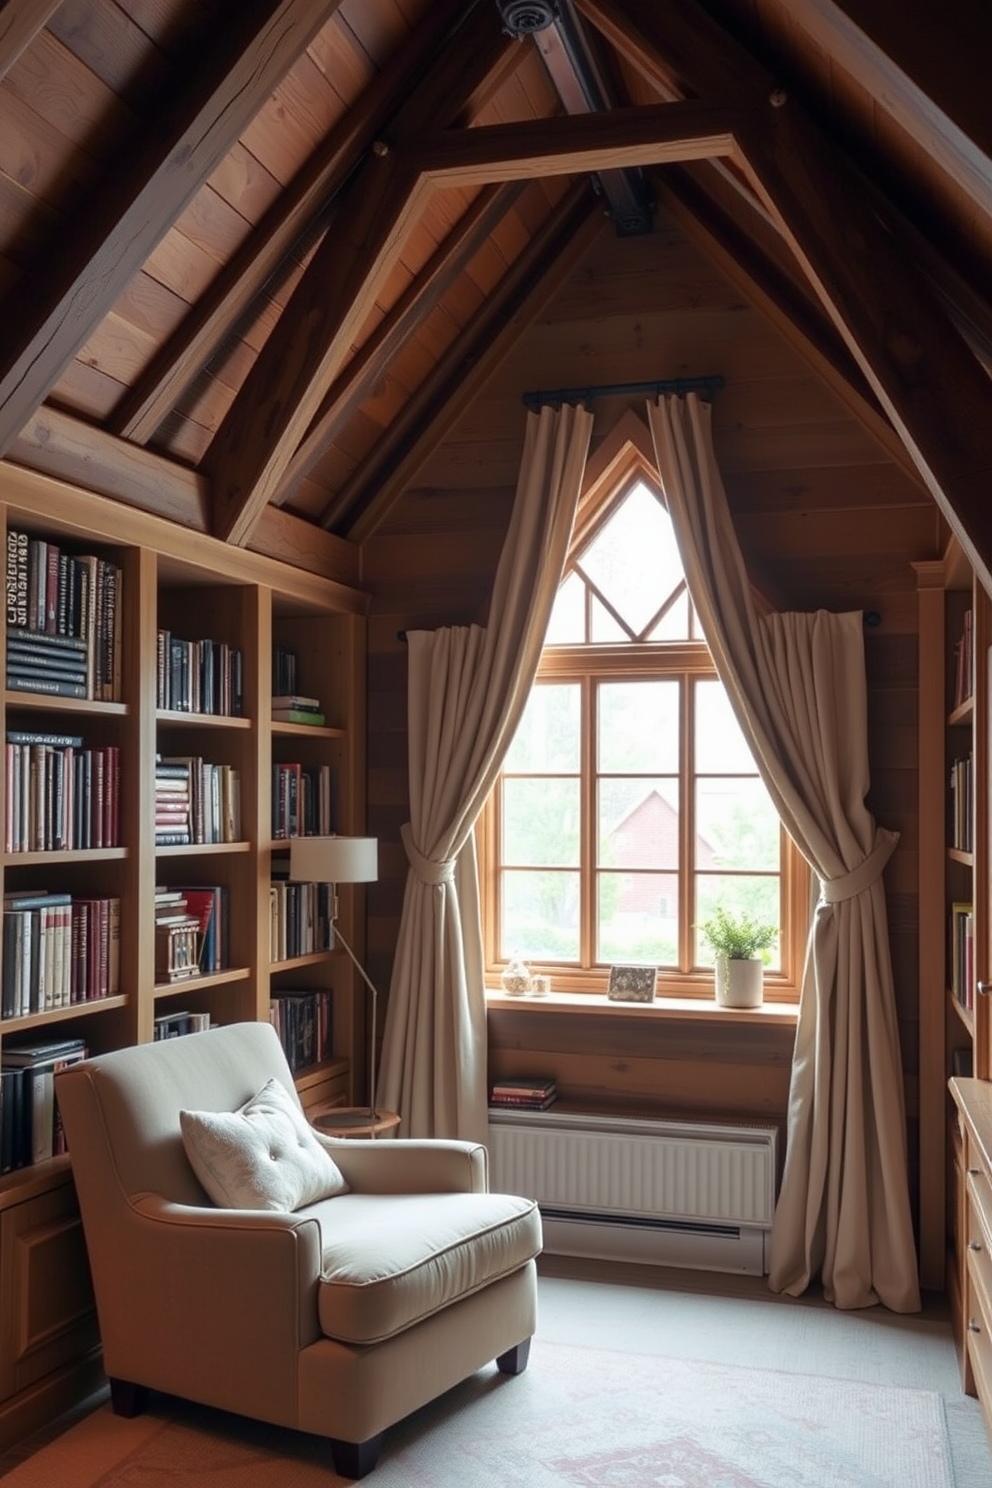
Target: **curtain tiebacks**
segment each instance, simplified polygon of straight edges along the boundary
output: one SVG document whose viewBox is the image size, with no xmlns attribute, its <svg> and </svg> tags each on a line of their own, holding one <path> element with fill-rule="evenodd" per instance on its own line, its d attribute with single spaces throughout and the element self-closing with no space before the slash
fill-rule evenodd
<svg viewBox="0 0 992 1488">
<path fill-rule="evenodd" d="M 820 880 L 821 901 L 830 904 L 836 903 L 853 898 L 872 886 L 881 875 L 899 839 L 899 833 L 880 828 L 876 834 L 875 844 L 870 854 L 855 868 L 831 880 Z"/>
<path fill-rule="evenodd" d="M 455 860 L 451 859 L 438 862 L 426 858 L 415 845 L 412 836 L 411 823 L 404 823 L 401 828 L 401 837 L 411 868 L 419 880 L 425 884 L 431 886 L 454 882 Z"/>
</svg>

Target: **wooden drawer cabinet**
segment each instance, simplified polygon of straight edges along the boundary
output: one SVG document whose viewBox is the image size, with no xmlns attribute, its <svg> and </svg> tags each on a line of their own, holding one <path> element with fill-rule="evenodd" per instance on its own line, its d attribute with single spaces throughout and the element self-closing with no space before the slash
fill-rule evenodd
<svg viewBox="0 0 992 1488">
<path fill-rule="evenodd" d="M 980 1398 L 988 1430 L 992 1436 L 992 1082 L 973 1079 L 953 1079 L 950 1087 L 962 1122 L 963 1205 L 958 1240 L 964 1247 L 965 1268 L 958 1326 L 963 1345 L 964 1389 Z"/>
<path fill-rule="evenodd" d="M 67 1162 L 21 1174 L 20 1186 L 0 1191 L 0 1447 L 9 1444 L 80 1397 L 81 1390 L 94 1388 L 102 1379 L 97 1322 L 89 1269 L 78 1208 Z"/>
</svg>

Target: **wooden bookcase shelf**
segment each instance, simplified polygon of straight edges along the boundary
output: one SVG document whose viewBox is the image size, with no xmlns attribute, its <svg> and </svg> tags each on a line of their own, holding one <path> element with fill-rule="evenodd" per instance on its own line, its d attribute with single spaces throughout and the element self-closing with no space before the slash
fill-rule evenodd
<svg viewBox="0 0 992 1488">
<path fill-rule="evenodd" d="M 120 900 L 119 991 L 114 995 L 0 1020 L 0 1049 L 48 1038 L 81 1037 L 92 1054 L 153 1039 L 155 1017 L 180 1009 L 208 1015 L 213 1023 L 268 1019 L 272 992 L 332 990 L 332 1055 L 296 1074 L 303 1105 L 355 1104 L 366 1089 L 364 1001 L 350 961 L 333 950 L 272 964 L 269 939 L 271 877 L 289 844 L 272 836 L 272 765 L 296 759 L 307 769 L 330 766 L 333 791 L 331 829 L 348 835 L 363 831 L 365 790 L 364 690 L 366 597 L 363 592 L 29 473 L 8 467 L 0 491 L 4 539 L 11 528 L 77 553 L 94 553 L 120 566 L 120 700 L 108 701 L 0 690 L 5 742 L 7 731 L 83 736 L 86 747 L 117 746 L 120 760 L 119 846 L 50 852 L 5 852 L 0 857 L 4 892 L 47 892 Z M 0 1275 L 21 1268 L 12 1283 L 26 1296 L 69 1266 L 82 1280 L 62 1289 L 73 1315 L 51 1320 L 44 1347 L 52 1360 L 51 1400 L 65 1403 L 66 1373 L 76 1370 L 81 1388 L 91 1386 L 98 1353 L 94 1318 L 79 1321 L 79 1286 L 89 1284 L 71 1181 L 71 1158 L 58 1157 L 0 1175 Z M 156 756 L 201 758 L 240 780 L 240 835 L 238 841 L 156 844 L 155 790 Z M 216 886 L 225 892 L 228 952 L 225 968 L 167 984 L 156 978 L 155 890 Z M 181 711 L 159 706 L 159 630 L 192 642 L 210 639 L 240 653 L 242 707 L 238 714 Z M 328 726 L 315 728 L 270 720 L 273 647 L 292 648 L 299 660 L 298 690 L 320 698 Z M 3 1391 L 2 1380 L 19 1378 L 0 1343 L 0 1448 L 43 1418 L 48 1376 L 43 1367 L 33 1372 L 31 1388 Z M 350 943 L 363 946 L 362 891 L 351 887 L 340 894 L 341 923 Z"/>
<path fill-rule="evenodd" d="M 981 1187 L 974 1176 L 989 1157 L 983 1146 L 992 1081 L 992 1022 L 987 989 L 992 983 L 992 875 L 989 773 L 992 766 L 992 600 L 971 571 L 953 538 L 942 560 L 916 564 L 919 611 L 920 1202 L 920 1265 L 923 1288 L 946 1288 L 965 1390 L 978 1394 L 992 1427 L 992 1375 L 989 1368 L 992 1310 L 976 1272 L 975 1227 L 990 1221 L 975 1203 Z"/>
</svg>

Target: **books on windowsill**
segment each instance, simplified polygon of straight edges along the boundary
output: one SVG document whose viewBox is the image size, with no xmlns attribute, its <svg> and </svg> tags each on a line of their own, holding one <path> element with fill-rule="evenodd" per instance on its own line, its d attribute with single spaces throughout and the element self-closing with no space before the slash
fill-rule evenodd
<svg viewBox="0 0 992 1488">
<path fill-rule="evenodd" d="M 510 1077 L 493 1084 L 489 1101 L 492 1107 L 538 1110 L 544 1110 L 551 1106 L 557 1097 L 556 1080 L 550 1077 Z"/>
</svg>

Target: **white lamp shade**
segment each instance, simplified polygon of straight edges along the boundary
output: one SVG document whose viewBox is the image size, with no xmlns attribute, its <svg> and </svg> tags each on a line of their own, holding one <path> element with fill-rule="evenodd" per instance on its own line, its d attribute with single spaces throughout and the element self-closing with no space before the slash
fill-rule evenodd
<svg viewBox="0 0 992 1488">
<path fill-rule="evenodd" d="M 364 837 L 328 836 L 306 836 L 292 839 L 290 846 L 290 879 L 296 881 L 326 883 L 350 883 L 371 882 L 377 880 L 377 839 Z"/>
</svg>

